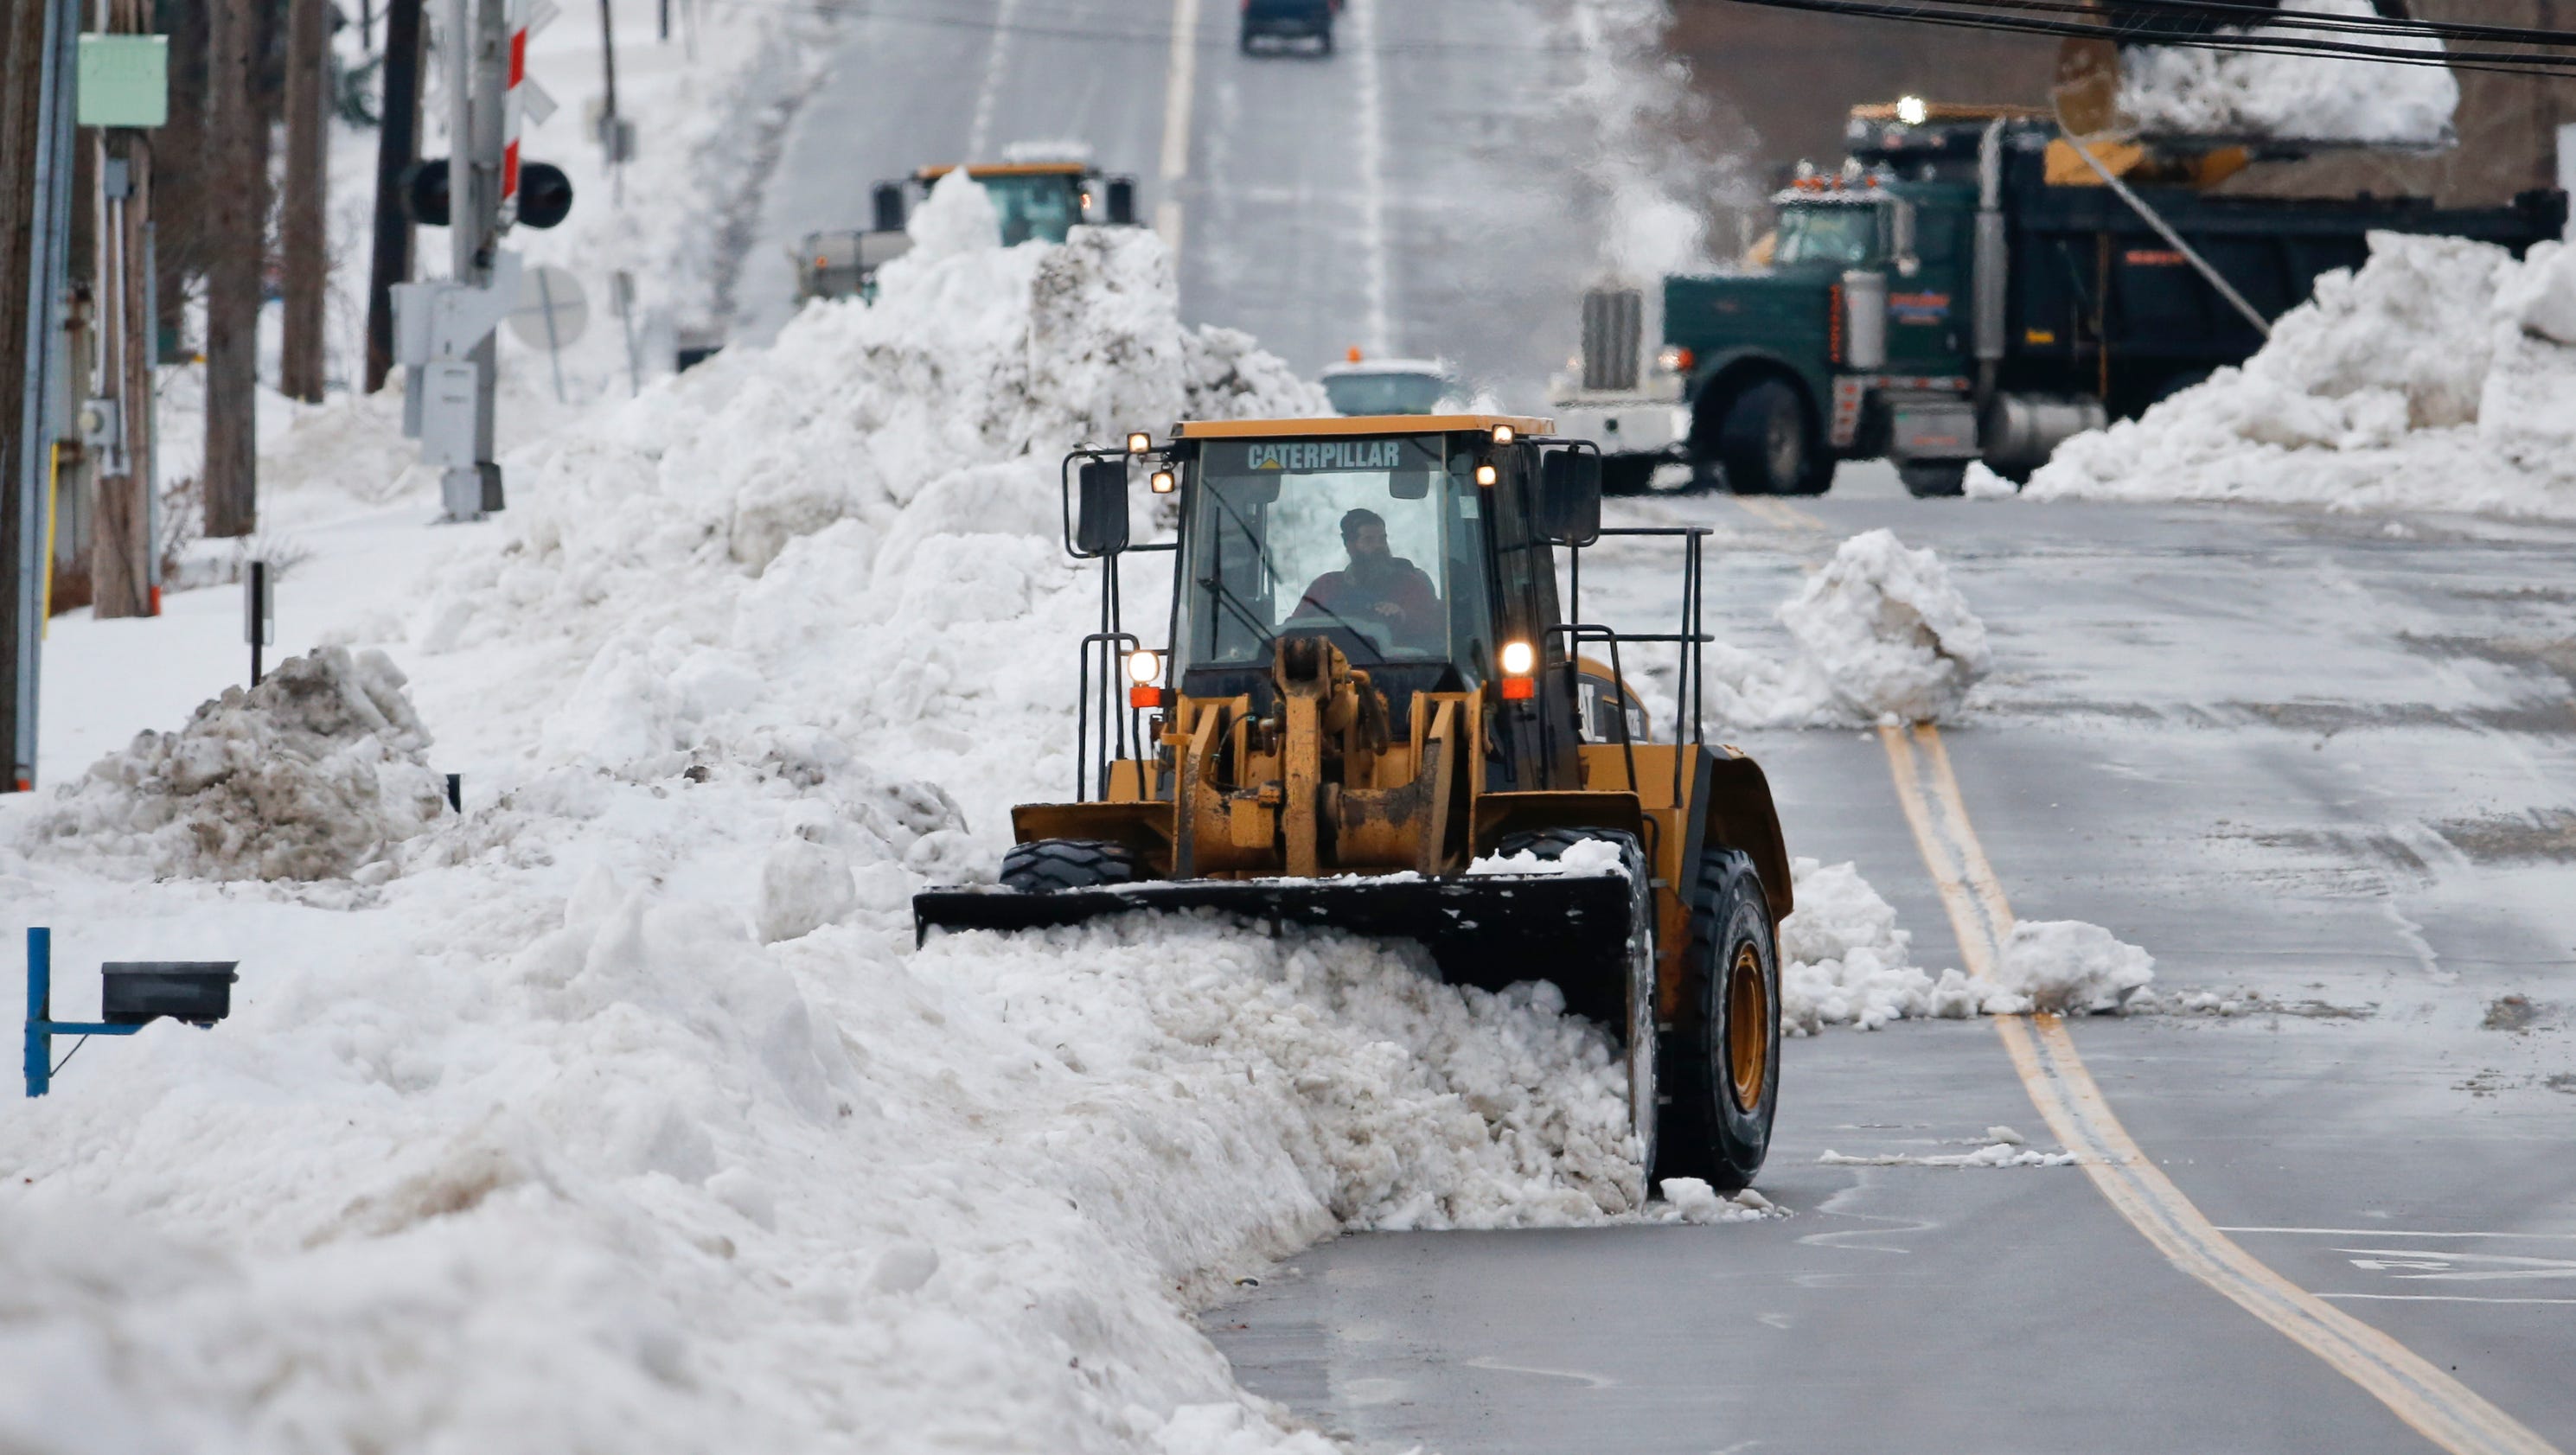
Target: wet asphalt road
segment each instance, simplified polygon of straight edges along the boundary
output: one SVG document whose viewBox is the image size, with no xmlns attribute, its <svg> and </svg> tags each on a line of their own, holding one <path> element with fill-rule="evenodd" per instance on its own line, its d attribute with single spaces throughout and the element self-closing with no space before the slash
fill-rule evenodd
<svg viewBox="0 0 2576 1455">
<path fill-rule="evenodd" d="M 768 340 L 794 309 L 789 245 L 812 229 L 866 225 L 869 186 L 927 163 L 998 158 L 1012 143 L 1079 140 L 1104 170 L 1138 177 L 1141 214 L 1176 241 L 1184 318 L 1243 329 L 1308 375 L 1357 346 L 1370 355 L 1443 355 L 1513 408 L 1534 407 L 1574 344 L 1579 290 L 1594 257 L 1587 168 L 1564 152 L 1563 93 L 1542 71 L 1565 72 L 1566 58 L 1546 52 L 1546 0 L 1347 0 L 1332 58 L 1277 42 L 1248 57 L 1237 50 L 1236 7 L 1221 0 L 893 0 L 844 17 L 833 67 L 789 129 L 741 280 L 734 338 Z M 1165 82 L 1174 69 L 1176 29 L 1187 31 L 1188 105 L 1176 112 Z M 1188 145 L 1166 149 L 1165 122 L 1181 116 Z"/>
<path fill-rule="evenodd" d="M 1881 524 L 1938 549 L 1997 639 L 1996 679 L 1945 737 L 1974 826 L 2021 918 L 2090 920 L 2152 950 L 2162 990 L 2209 990 L 2237 1010 L 2082 1021 L 2074 1039 L 2131 1135 L 2215 1224 L 2295 1284 L 2394 1336 L 2563 1450 L 2576 1441 L 2576 942 L 2576 530 L 2463 520 L 2388 520 L 2240 509 L 1911 502 L 1860 470 L 1841 493 L 1787 509 L 1708 498 L 1631 507 L 1632 515 L 1718 526 L 1711 596 L 1720 637 L 1785 655 L 1772 609 L 1847 533 Z M 1254 1295 L 1203 1320 L 1247 1383 L 1369 1447 L 1464 1450 L 2417 1451 L 2435 1447 L 2346 1378 L 2164 1261 L 2075 1170 L 1819 1166 L 1819 1155 L 1965 1151 L 2000 1124 L 2054 1146 L 1987 1026 L 1934 1022 L 1791 1042 L 1786 1052 L 1779 1137 L 1760 1187 L 1796 1215 L 1764 1224 L 1524 1234 L 1351 1236 L 1309 1251 Z M 1872 734 L 1730 733 L 1767 764 L 1794 853 L 1854 862 L 1897 907 L 1927 967 L 1963 963 Z M 1604 611 L 1644 611 L 1665 583 L 1643 562 L 1586 569 Z"/>
<path fill-rule="evenodd" d="M 2576 529 L 2457 519 L 2357 517 L 2253 509 L 1910 502 L 1883 468 L 1847 468 L 1834 495 L 1800 503 L 1686 499 L 1626 506 L 1627 518 L 1713 525 L 1712 626 L 1736 645 L 1786 655 L 1772 609 L 1849 532 L 1881 525 L 1937 548 L 1996 638 L 1996 676 L 1945 739 L 1973 825 L 2020 917 L 2096 921 L 2157 955 L 2160 990 L 2204 990 L 2233 1009 L 2083 1021 L 2072 1033 L 2114 1111 L 2185 1196 L 2282 1277 L 2398 1339 L 2564 1452 L 2576 1443 L 2576 858 Z M 1348 1237 L 1307 1251 L 1246 1299 L 1201 1320 L 1250 1387 L 1368 1448 L 1468 1451 L 2422 1451 L 2436 1447 L 2350 1380 L 2165 1261 L 2076 1170 L 1820 1166 L 1820 1154 L 1964 1151 L 1997 1124 L 2053 1145 L 1991 1027 L 1937 1022 L 1792 1042 L 1765 1191 L 1795 1216 L 1722 1227 Z M 863 218 L 871 180 L 1032 138 L 1080 137 L 1177 239 L 1185 316 L 1245 328 L 1305 371 L 1347 348 L 1448 354 L 1519 406 L 1566 351 L 1589 252 L 1578 162 L 1553 153 L 1544 63 L 1439 47 L 1444 37 L 1529 31 L 1519 0 L 1351 0 L 1337 57 L 1239 56 L 1218 0 L 904 0 L 844 19 L 836 68 L 793 125 L 742 282 L 737 337 L 766 338 L 788 314 L 787 241 Z M 1729 733 L 1767 765 L 1795 854 L 1852 861 L 1898 909 L 1927 967 L 1964 961 L 1871 733 Z M 1662 629 L 1666 562 L 1602 553 L 1586 571 L 1587 615 Z M 1171 97 L 1175 25 L 1195 26 L 1187 108 Z M 1187 117 L 1187 147 L 1163 146 L 1169 116 Z"/>
</svg>

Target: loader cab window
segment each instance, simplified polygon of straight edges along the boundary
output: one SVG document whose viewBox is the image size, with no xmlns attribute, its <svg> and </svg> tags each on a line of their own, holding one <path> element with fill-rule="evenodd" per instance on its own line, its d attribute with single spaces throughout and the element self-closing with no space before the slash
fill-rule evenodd
<svg viewBox="0 0 2576 1455">
<path fill-rule="evenodd" d="M 1481 502 L 1472 480 L 1453 470 L 1444 436 L 1432 435 L 1283 441 L 1208 440 L 1199 457 L 1184 571 L 1184 667 L 1267 667 L 1273 641 L 1283 635 L 1316 633 L 1334 642 L 1357 665 L 1454 663 L 1473 683 L 1489 660 Z"/>
<path fill-rule="evenodd" d="M 1872 261 L 1878 255 L 1882 208 L 1875 204 L 1853 203 L 1816 204 L 1783 206 L 1779 215 L 1774 265 L 1823 262 L 1854 266 Z"/>
<path fill-rule="evenodd" d="M 1072 227 L 1082 222 L 1078 179 L 1062 174 L 1044 173 L 978 177 L 1000 220 L 1001 243 L 1007 247 L 1034 240 L 1052 243 L 1064 243 Z"/>
</svg>

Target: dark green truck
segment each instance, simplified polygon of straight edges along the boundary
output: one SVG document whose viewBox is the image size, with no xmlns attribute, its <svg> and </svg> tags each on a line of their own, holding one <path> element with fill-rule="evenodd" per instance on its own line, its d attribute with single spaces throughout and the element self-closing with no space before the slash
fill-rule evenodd
<svg viewBox="0 0 2576 1455">
<path fill-rule="evenodd" d="M 2317 274 L 2362 263 L 2371 230 L 2449 234 L 2494 242 L 2519 252 L 2564 230 L 2567 194 L 2529 191 L 2504 208 L 2438 211 L 2422 199 L 2234 197 L 2206 190 L 2248 160 L 2245 147 L 2095 146 L 2094 157 L 2123 184 L 2110 186 L 2048 119 L 2027 111 L 1921 105 L 1855 108 L 1848 132 L 1850 159 L 1837 175 L 1803 177 L 1776 197 L 1779 219 L 1766 266 L 1720 275 L 1664 279 L 1659 362 L 1678 375 L 1687 431 L 1669 450 L 1704 485 L 1722 480 L 1737 493 L 1821 493 L 1840 459 L 1891 458 L 1915 495 L 1957 494 L 1968 462 L 1981 459 L 2006 478 L 2025 479 L 2067 436 L 2124 416 L 2255 352 L 2264 337 L 2245 312 L 2270 320 L 2307 298 Z M 2204 267 L 2232 285 L 2244 310 L 2210 282 Z"/>
</svg>

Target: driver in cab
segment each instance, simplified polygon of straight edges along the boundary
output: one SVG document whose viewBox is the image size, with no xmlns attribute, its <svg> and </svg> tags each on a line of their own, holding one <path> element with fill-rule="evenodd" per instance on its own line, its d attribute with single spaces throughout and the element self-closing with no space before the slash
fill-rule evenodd
<svg viewBox="0 0 2576 1455">
<path fill-rule="evenodd" d="M 1430 577 L 1407 559 L 1391 556 L 1384 519 L 1374 511 L 1359 507 L 1344 514 L 1339 525 L 1348 556 L 1346 568 L 1316 577 L 1297 605 L 1295 615 L 1328 615 L 1352 624 L 1367 623 L 1385 627 L 1395 645 L 1413 647 L 1437 645 L 1444 621 L 1437 591 Z"/>
</svg>

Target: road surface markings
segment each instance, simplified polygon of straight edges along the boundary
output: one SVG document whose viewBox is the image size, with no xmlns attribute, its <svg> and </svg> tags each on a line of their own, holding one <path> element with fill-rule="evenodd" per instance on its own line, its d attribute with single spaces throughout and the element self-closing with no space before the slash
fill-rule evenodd
<svg viewBox="0 0 2576 1455">
<path fill-rule="evenodd" d="M 1784 502 L 1756 497 L 1733 496 L 1734 501 L 1745 510 L 1773 527 L 1786 530 L 1826 531 L 1828 527 L 1823 520 Z"/>
<path fill-rule="evenodd" d="M 2293 1284 L 2224 1236 L 2139 1149 L 2106 1102 L 2058 1016 L 1994 1017 L 1994 1024 L 2033 1103 L 2063 1145 L 2080 1154 L 2085 1171 L 2113 1207 L 2173 1264 L 2326 1361 L 2438 1446 L 2459 1455 L 2558 1455 L 2555 1447 L 2395 1340 Z M 2014 922 L 2007 899 L 1974 833 L 1937 729 L 1929 724 L 1880 728 L 1901 804 L 1974 974 L 1996 963 Z"/>
<path fill-rule="evenodd" d="M 1367 354 L 1384 356 L 1398 347 L 1392 337 L 1385 194 L 1381 67 L 1376 44 L 1377 0 L 1349 0 L 1347 11 L 1356 71 L 1359 191 L 1362 210 Z"/>
<path fill-rule="evenodd" d="M 1157 202 L 1155 228 L 1168 250 L 1177 256 L 1181 248 L 1184 226 L 1179 187 L 1187 175 L 1191 148 L 1191 121 L 1195 92 L 1196 38 L 1200 0 L 1174 0 L 1160 163 L 1160 196 Z"/>
<path fill-rule="evenodd" d="M 2441 1302 L 2492 1304 L 2576 1305 L 2576 1298 L 2514 1297 L 2361 1293 L 2351 1292 L 2331 1292 L 2314 1295 L 2326 1299 L 2346 1299 L 2380 1301 Z"/>
<path fill-rule="evenodd" d="M 2484 1231 L 2428 1231 L 2416 1230 L 2250 1226 L 2222 1226 L 2217 1230 L 2228 1233 L 2281 1234 L 2343 1237 L 2435 1239 L 2480 1238 L 2561 1241 L 2576 1241 L 2576 1233 L 2527 1233 Z"/>
</svg>

